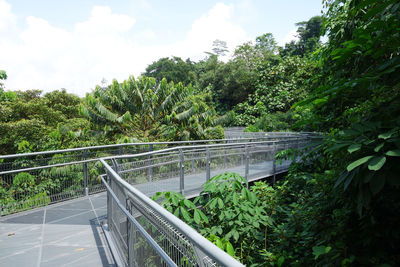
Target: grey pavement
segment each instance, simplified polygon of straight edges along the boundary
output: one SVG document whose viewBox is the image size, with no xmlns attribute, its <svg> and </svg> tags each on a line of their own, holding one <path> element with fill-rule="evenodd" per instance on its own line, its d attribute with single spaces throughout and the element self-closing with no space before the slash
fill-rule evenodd
<svg viewBox="0 0 400 267">
<path fill-rule="evenodd" d="M 108 248 L 100 223 L 106 216 L 106 193 L 99 194 L 68 201 L 21 213 L 4 217 L 0 219 L 0 266 L 36 266 L 40 267 L 49 266 L 114 266 L 113 260 Z"/>
</svg>

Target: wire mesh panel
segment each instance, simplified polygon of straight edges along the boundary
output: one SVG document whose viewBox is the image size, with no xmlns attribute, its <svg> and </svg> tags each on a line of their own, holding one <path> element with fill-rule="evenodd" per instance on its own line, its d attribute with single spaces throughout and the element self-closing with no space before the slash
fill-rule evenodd
<svg viewBox="0 0 400 267">
<path fill-rule="evenodd" d="M 131 213 L 143 228 L 177 265 L 185 267 L 196 266 L 197 260 L 193 247 L 189 240 L 147 205 L 135 197 L 131 193 L 128 196 L 128 208 Z M 135 234 L 131 240 L 133 247 L 130 249 L 134 256 L 132 257 L 134 262 L 133 266 L 166 266 L 166 264 L 160 256 L 138 231 L 136 230 L 129 233 Z"/>
<path fill-rule="evenodd" d="M 179 185 L 180 163 L 179 153 L 176 151 L 164 153 L 148 155 L 140 157 L 128 159 L 128 161 L 121 163 L 116 166 L 123 179 L 129 183 L 138 187 L 143 192 L 148 195 L 152 195 L 157 192 L 166 191 L 179 191 Z"/>
<path fill-rule="evenodd" d="M 201 267 L 216 266 L 244 266 L 200 235 L 194 230 L 153 201 L 135 189 L 123 179 L 103 160 L 101 160 L 107 170 L 107 183 L 104 179 L 108 193 L 108 228 L 111 233 L 112 242 L 118 250 L 118 254 L 121 258 L 124 265 L 131 266 L 179 266 L 186 267 L 197 266 Z M 222 265 L 216 263 L 222 261 Z"/>
<path fill-rule="evenodd" d="M 0 174 L 0 180 L 1 186 L 0 199 L 1 215 L 5 215 L 61 201 L 78 197 L 84 195 L 83 170 L 82 164 L 72 164 L 61 166 L 28 170 Z"/>
<path fill-rule="evenodd" d="M 127 217 L 119 207 L 115 199 L 109 196 L 108 197 L 108 226 L 111 233 L 121 254 L 127 263 L 128 253 L 128 228 Z M 109 183 L 118 200 L 123 203 L 125 202 L 125 194 L 122 187 L 112 179 L 109 179 Z"/>
<path fill-rule="evenodd" d="M 245 156 L 245 145 L 235 145 L 233 146 L 219 147 L 210 150 L 211 158 L 210 169 L 211 167 L 211 177 L 212 177 L 225 171 L 235 172 L 240 174 L 240 175 L 244 176 Z"/>
<path fill-rule="evenodd" d="M 274 173 L 275 147 L 274 141 L 269 143 L 263 143 L 254 145 L 250 145 L 248 149 L 249 151 L 249 168 L 248 181 L 253 180 L 273 175 Z"/>
<path fill-rule="evenodd" d="M 207 151 L 203 148 L 194 148 L 192 149 L 185 150 L 181 153 L 183 153 L 184 166 L 183 175 L 183 190 L 186 195 L 194 195 L 198 194 L 201 190 L 203 185 L 206 181 L 207 157 Z"/>
</svg>

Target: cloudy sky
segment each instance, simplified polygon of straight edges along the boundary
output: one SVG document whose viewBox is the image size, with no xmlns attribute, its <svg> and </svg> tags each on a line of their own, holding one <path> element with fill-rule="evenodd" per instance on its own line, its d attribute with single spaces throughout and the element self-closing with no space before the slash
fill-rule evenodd
<svg viewBox="0 0 400 267">
<path fill-rule="evenodd" d="M 197 60 L 205 58 L 204 51 L 211 51 L 212 41 L 218 39 L 226 41 L 231 52 L 238 45 L 264 33 L 271 32 L 281 46 L 292 39 L 296 31 L 295 23 L 306 20 L 321 13 L 322 0 L 242 0 L 220 1 L 198 0 L 49 0 L 0 0 L 0 70 L 5 70 L 9 76 L 4 86 L 11 90 L 40 89 L 46 92 L 66 87 L 68 92 L 82 96 L 100 83 L 103 78 L 110 82 L 114 78 L 121 81 L 132 74 L 137 76 L 144 72 L 146 66 L 161 57 L 176 56 Z"/>
</svg>

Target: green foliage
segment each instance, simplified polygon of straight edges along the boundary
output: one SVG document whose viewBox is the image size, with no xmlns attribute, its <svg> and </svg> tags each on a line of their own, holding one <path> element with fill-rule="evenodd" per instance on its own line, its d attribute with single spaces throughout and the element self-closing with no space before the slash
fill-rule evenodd
<svg viewBox="0 0 400 267">
<path fill-rule="evenodd" d="M 171 191 L 166 192 L 160 192 L 156 193 L 156 195 L 151 198 L 154 200 L 159 201 L 162 206 L 172 213 L 177 217 L 183 220 L 190 225 L 194 227 L 199 226 L 203 224 L 209 223 L 208 219 L 204 213 L 199 209 L 196 206 L 193 202 L 188 200 L 182 195 L 178 193 Z"/>
<path fill-rule="evenodd" d="M 235 106 L 234 110 L 236 114 L 234 124 L 240 126 L 248 126 L 256 123 L 258 117 L 263 117 L 263 121 L 268 121 L 268 117 L 272 119 L 275 117 L 274 113 L 278 112 L 288 112 L 292 105 L 298 101 L 304 99 L 315 85 L 310 79 L 314 73 L 318 68 L 314 62 L 304 58 L 296 57 L 287 57 L 280 60 L 278 64 L 267 62 L 260 67 L 255 93 L 249 95 L 246 101 Z M 287 116 L 277 113 L 277 119 L 290 118 L 290 113 Z M 271 125 L 271 128 L 282 128 L 282 126 L 277 126 Z M 264 115 L 268 113 L 272 115 Z"/>
<path fill-rule="evenodd" d="M 0 70 L 0 80 L 5 80 L 7 79 L 7 75 L 5 71 L 4 70 Z M 1 81 L 0 84 L 0 101 L 2 98 L 2 96 L 4 88 L 4 85 Z"/>
<path fill-rule="evenodd" d="M 143 73 L 143 76 L 150 77 L 154 77 L 159 83 L 164 78 L 169 81 L 171 81 L 176 84 L 180 82 L 186 86 L 190 84 L 195 85 L 197 82 L 197 75 L 195 69 L 195 64 L 188 58 L 185 62 L 179 57 L 173 57 L 171 58 L 162 58 L 154 62 L 146 67 L 146 72 Z"/>
<path fill-rule="evenodd" d="M 3 100 L 0 106 L 0 154 L 8 154 L 12 153 L 23 152 L 20 146 L 21 142 L 28 142 L 30 147 L 30 151 L 37 151 L 49 149 L 60 149 L 68 147 L 78 146 L 83 143 L 77 141 L 73 134 L 75 132 L 89 127 L 88 121 L 80 117 L 79 112 L 80 99 L 76 96 L 68 94 L 65 90 L 59 91 L 54 91 L 41 96 L 41 91 L 37 90 L 29 90 L 24 92 L 19 91 L 3 93 Z"/>
<path fill-rule="evenodd" d="M 296 23 L 296 26 L 298 26 L 297 32 L 299 39 L 298 41 L 292 41 L 289 43 L 285 44 L 285 47 L 281 49 L 280 54 L 283 56 L 303 56 L 313 52 L 318 47 L 320 43 L 320 39 L 324 17 L 319 16 L 315 16 L 306 21 Z"/>
<path fill-rule="evenodd" d="M 322 85 L 312 91 L 311 95 L 295 106 L 297 112 L 306 111 L 308 116 L 303 116 L 303 124 L 312 129 L 330 131 L 323 143 L 319 147 L 319 154 L 327 160 L 323 165 L 313 164 L 314 169 L 317 165 L 321 170 L 314 170 L 314 176 L 319 176 L 326 180 L 326 184 L 336 195 L 328 194 L 334 201 L 341 202 L 343 207 L 336 209 L 344 216 L 328 222 L 332 232 L 338 233 L 332 225 L 345 225 L 348 229 L 341 238 L 334 237 L 335 243 L 321 236 L 321 243 L 316 245 L 314 252 L 315 257 L 330 257 L 341 250 L 341 255 L 347 254 L 340 262 L 344 265 L 396 265 L 399 261 L 397 245 L 400 239 L 398 228 L 400 221 L 394 211 L 399 209 L 399 150 L 400 146 L 399 131 L 400 99 L 399 95 L 400 75 L 400 40 L 398 32 L 400 25 L 400 4 L 396 1 L 324 1 L 327 9 L 324 30 L 330 40 L 316 55 L 322 67 L 321 75 L 315 78 Z M 322 246 L 333 248 L 321 255 Z M 316 199 L 318 205 L 328 205 L 322 203 Z M 345 251 L 339 247 L 340 242 Z"/>
<path fill-rule="evenodd" d="M 115 79 L 109 88 L 97 87 L 93 94 L 87 94 L 84 105 L 81 106 L 81 113 L 96 125 L 97 129 L 104 132 L 109 138 L 115 138 L 119 139 L 125 136 L 139 140 L 174 140 L 209 139 L 208 131 L 213 127 L 219 127 L 216 123 L 218 120 L 215 110 L 207 105 L 211 98 L 208 93 L 196 94 L 191 86 L 185 87 L 179 82 L 176 86 L 173 82 L 169 83 L 164 79 L 158 84 L 154 78 L 142 77 L 136 80 L 132 76 L 122 83 L 118 83 Z"/>
<path fill-rule="evenodd" d="M 162 205 L 168 210 L 196 229 L 199 229 L 201 234 L 205 236 L 226 252 L 239 258 L 243 261 L 249 263 L 260 256 L 249 252 L 249 249 L 254 250 L 260 246 L 260 241 L 263 240 L 265 227 L 272 224 L 272 220 L 266 213 L 263 205 L 261 205 L 256 194 L 249 190 L 247 181 L 239 175 L 234 173 L 223 173 L 212 178 L 205 184 L 202 192 L 193 202 L 186 200 L 181 194 L 169 192 L 163 193 L 157 193 L 154 199 L 163 198 Z M 197 209 L 195 204 L 200 205 Z"/>
<path fill-rule="evenodd" d="M 264 113 L 260 118 L 256 119 L 254 124 L 246 127 L 245 131 L 252 132 L 262 132 L 285 131 L 289 131 L 293 129 L 295 124 L 298 120 L 300 116 L 289 111 L 285 113 L 281 112 L 271 113 Z M 240 119 L 236 117 L 237 121 Z"/>
</svg>

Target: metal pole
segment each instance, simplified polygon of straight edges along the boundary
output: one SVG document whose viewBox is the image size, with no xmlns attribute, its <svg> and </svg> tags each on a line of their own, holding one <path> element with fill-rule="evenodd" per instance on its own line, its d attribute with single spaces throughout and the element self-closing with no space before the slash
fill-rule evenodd
<svg viewBox="0 0 400 267">
<path fill-rule="evenodd" d="M 249 148 L 247 144 L 245 146 L 245 178 L 248 182 L 249 176 Z"/>
<path fill-rule="evenodd" d="M 224 157 L 223 168 L 226 169 L 226 149 L 224 146 Z M 224 142 L 227 143 L 227 141 Z"/>
<path fill-rule="evenodd" d="M 210 180 L 210 153 L 209 147 L 206 147 L 206 181 Z"/>
<path fill-rule="evenodd" d="M 179 149 L 180 166 L 180 192 L 183 196 L 184 194 L 184 155 L 182 149 Z"/>
<path fill-rule="evenodd" d="M 83 165 L 84 184 L 84 192 L 85 196 L 87 196 L 89 195 L 88 182 L 88 171 L 87 162 L 84 162 Z M 87 150 L 83 150 L 82 157 L 83 160 L 86 160 L 87 156 Z"/>
<path fill-rule="evenodd" d="M 111 159 L 112 166 L 116 173 L 119 174 L 119 168 L 117 163 L 115 159 L 113 159 L 115 158 Z"/>
<path fill-rule="evenodd" d="M 108 191 L 107 189 L 107 223 L 108 229 L 111 233 L 112 227 L 113 227 L 111 221 L 112 223 L 112 197 Z M 107 180 L 107 182 L 112 190 L 113 184 L 110 174 L 111 175 L 109 171 L 106 168 Z"/>
<path fill-rule="evenodd" d="M 195 172 L 195 168 L 194 153 L 192 149 L 191 157 L 192 159 L 191 160 L 192 174 Z M 191 144 L 189 145 L 195 145 L 193 144 L 195 143 Z"/>
<path fill-rule="evenodd" d="M 275 184 L 276 180 L 276 154 L 277 150 L 276 143 L 274 143 L 273 154 L 273 177 L 272 184 Z"/>
<path fill-rule="evenodd" d="M 149 155 L 149 159 L 148 164 L 149 166 L 147 174 L 148 178 L 148 181 L 151 182 L 152 180 L 152 171 L 153 169 L 151 165 L 152 165 L 152 160 L 151 160 L 153 156 L 151 155 Z M 150 144 L 149 151 L 149 152 L 153 151 L 153 144 Z"/>
</svg>

